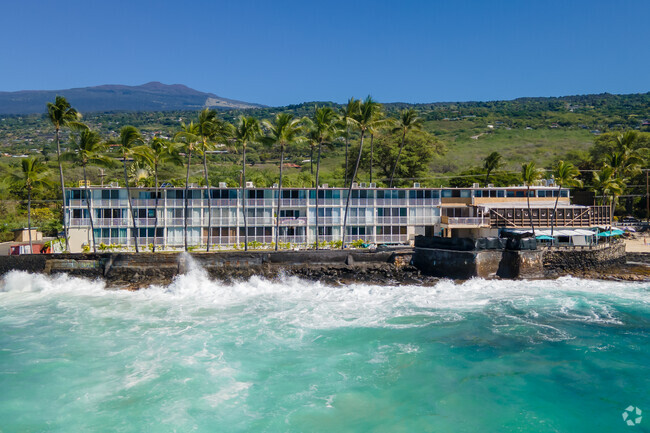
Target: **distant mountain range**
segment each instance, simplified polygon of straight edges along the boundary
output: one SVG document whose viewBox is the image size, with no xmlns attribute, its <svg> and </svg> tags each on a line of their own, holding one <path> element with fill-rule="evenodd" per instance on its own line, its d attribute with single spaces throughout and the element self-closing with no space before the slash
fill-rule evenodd
<svg viewBox="0 0 650 433">
<path fill-rule="evenodd" d="M 223 98 L 211 93 L 204 93 L 180 84 L 167 85 L 159 82 L 151 82 L 138 86 L 114 85 L 108 85 L 60 90 L 31 90 L 12 92 L 0 92 L 0 114 L 21 114 L 44 113 L 46 109 L 46 102 L 53 102 L 57 95 L 65 96 L 72 105 L 82 113 L 116 111 L 151 111 L 196 110 L 206 107 L 226 109 L 235 109 L 258 108 L 263 105 Z"/>
</svg>

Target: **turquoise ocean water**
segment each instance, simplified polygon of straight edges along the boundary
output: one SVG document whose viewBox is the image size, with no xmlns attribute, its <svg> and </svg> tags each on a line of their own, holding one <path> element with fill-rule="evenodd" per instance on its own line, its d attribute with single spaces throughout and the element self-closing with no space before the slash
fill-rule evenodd
<svg viewBox="0 0 650 433">
<path fill-rule="evenodd" d="M 568 278 L 546 281 L 468 281 L 460 285 L 445 281 L 431 287 L 355 285 L 332 287 L 290 278 L 277 282 L 256 279 L 228 286 L 210 280 L 198 268 L 166 287 L 153 287 L 137 292 L 105 291 L 102 283 L 62 276 L 53 278 L 12 271 L 0 283 L 0 432 L 12 432 L 484 432 L 585 432 L 650 431 L 650 285 L 591 281 Z M 634 408 L 628 417 L 635 425 L 628 426 L 622 415 L 629 405 L 647 412 L 638 417 Z"/>
</svg>

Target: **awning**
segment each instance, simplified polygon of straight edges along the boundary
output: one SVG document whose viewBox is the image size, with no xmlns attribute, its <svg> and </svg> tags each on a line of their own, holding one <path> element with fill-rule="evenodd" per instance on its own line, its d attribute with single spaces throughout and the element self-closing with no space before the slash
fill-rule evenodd
<svg viewBox="0 0 650 433">
<path fill-rule="evenodd" d="M 541 236 L 536 236 L 536 239 L 539 240 L 554 240 L 554 237 L 549 236 L 545 235 L 539 235 Z"/>
</svg>

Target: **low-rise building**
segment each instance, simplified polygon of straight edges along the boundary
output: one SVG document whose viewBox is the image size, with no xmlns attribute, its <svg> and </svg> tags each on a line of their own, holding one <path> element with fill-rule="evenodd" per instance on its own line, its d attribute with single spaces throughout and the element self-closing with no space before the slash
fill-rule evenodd
<svg viewBox="0 0 650 433">
<path fill-rule="evenodd" d="M 155 188 L 131 188 L 132 215 L 129 211 L 127 189 L 115 186 L 74 188 L 67 191 L 67 218 L 72 253 L 81 251 L 83 244 L 89 245 L 92 240 L 89 215 L 91 215 L 97 244 L 133 247 L 137 236 L 138 244 L 143 247 L 154 244 L 163 249 L 182 249 L 186 235 L 190 246 L 205 245 L 208 241 L 215 246 L 231 246 L 243 243 L 247 232 L 249 242 L 269 244 L 275 241 L 275 227 L 279 217 L 279 242 L 311 246 L 316 240 L 316 226 L 319 241 L 341 241 L 348 189 L 324 185 L 318 189 L 318 203 L 315 188 L 282 188 L 280 215 L 276 215 L 279 188 L 256 188 L 249 183 L 242 201 L 242 189 L 221 185 L 209 189 L 195 186 L 188 189 L 188 212 L 185 216 L 185 189 L 181 187 L 160 187 L 157 201 Z M 353 185 L 347 219 L 345 243 L 357 240 L 377 244 L 407 244 L 417 235 L 473 236 L 495 236 L 503 229 L 531 227 L 527 203 L 530 199 L 533 224 L 537 227 L 591 227 L 609 223 L 608 207 L 592 207 L 571 205 L 569 190 L 555 186 L 474 187 L 470 188 L 424 188 L 416 184 L 411 188 L 379 188 L 361 183 Z M 557 201 L 557 212 L 552 211 Z"/>
</svg>

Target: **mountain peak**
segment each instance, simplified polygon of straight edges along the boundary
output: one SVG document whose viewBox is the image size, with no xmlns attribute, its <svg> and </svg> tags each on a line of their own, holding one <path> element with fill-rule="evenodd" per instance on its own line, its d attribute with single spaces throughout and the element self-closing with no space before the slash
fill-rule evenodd
<svg viewBox="0 0 650 433">
<path fill-rule="evenodd" d="M 242 109 L 260 107 L 260 105 L 220 97 L 212 93 L 207 93 L 196 90 L 181 84 L 165 84 L 157 81 L 153 81 L 137 86 L 110 84 L 90 87 L 48 91 L 38 91 L 0 92 L 0 114 L 20 114 L 41 113 L 45 112 L 46 103 L 55 99 L 56 95 L 65 96 L 72 105 L 81 112 L 127 111 L 154 111 L 197 110 L 206 107 L 212 107 L 226 109 Z"/>
</svg>

